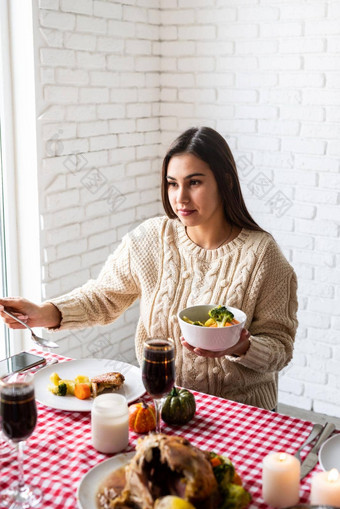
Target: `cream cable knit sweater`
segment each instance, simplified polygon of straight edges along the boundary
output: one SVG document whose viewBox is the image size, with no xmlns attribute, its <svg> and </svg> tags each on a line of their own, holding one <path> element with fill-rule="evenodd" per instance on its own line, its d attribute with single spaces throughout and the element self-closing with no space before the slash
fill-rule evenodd
<svg viewBox="0 0 340 509">
<path fill-rule="evenodd" d="M 293 343 L 297 326 L 297 299 L 296 295 L 297 283 L 295 273 L 270 235 L 243 229 L 234 240 L 215 250 L 207 250 L 199 247 L 188 238 L 182 223 L 165 217 L 160 217 L 148 220 L 124 237 L 118 248 L 107 260 L 97 279 L 93 280 L 65 295 L 51 300 L 59 309 L 62 315 L 61 329 L 88 327 L 96 324 L 105 325 L 119 317 L 136 299 L 140 297 L 140 316 L 136 332 L 136 356 L 141 363 L 143 341 L 148 337 L 173 337 L 176 345 L 176 384 L 188 388 L 268 409 L 274 408 L 277 402 L 277 373 L 292 359 Z M 227 357 L 208 359 L 197 356 L 181 346 L 179 326 L 177 316 L 178 311 L 188 306 L 205 303 L 226 304 L 242 309 L 247 315 L 246 327 L 251 333 L 251 344 L 246 354 L 240 357 Z"/>
</svg>

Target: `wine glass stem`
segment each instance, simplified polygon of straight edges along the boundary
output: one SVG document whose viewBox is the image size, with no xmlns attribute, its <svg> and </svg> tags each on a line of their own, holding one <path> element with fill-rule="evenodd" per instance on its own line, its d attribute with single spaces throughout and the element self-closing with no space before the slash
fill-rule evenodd
<svg viewBox="0 0 340 509">
<path fill-rule="evenodd" d="M 156 430 L 155 428 L 156 433 L 160 433 L 161 431 L 160 419 L 161 413 L 161 399 L 156 398 L 158 399 L 154 399 L 155 410 L 156 416 Z"/>
<path fill-rule="evenodd" d="M 25 445 L 24 441 L 19 441 L 21 442 L 16 443 L 16 448 L 18 460 L 19 473 L 18 476 L 18 488 L 19 492 L 21 492 L 25 490 L 24 469 L 24 445 Z"/>
</svg>

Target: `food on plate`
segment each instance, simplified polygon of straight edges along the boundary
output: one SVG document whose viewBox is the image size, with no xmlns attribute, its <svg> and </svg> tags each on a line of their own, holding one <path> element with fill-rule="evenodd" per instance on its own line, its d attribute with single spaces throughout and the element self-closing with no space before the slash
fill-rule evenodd
<svg viewBox="0 0 340 509">
<path fill-rule="evenodd" d="M 61 379 L 57 372 L 53 372 L 50 376 L 50 380 L 51 384 L 49 386 L 48 384 L 48 389 L 54 394 L 59 396 L 74 395 L 75 384 L 74 380 Z"/>
<path fill-rule="evenodd" d="M 213 452 L 210 452 L 210 462 L 213 468 L 214 475 L 217 480 L 222 501 L 218 507 L 218 509 L 242 509 L 248 506 L 251 501 L 251 495 L 242 487 L 242 479 L 236 471 L 231 461 L 226 457 L 217 454 Z"/>
<path fill-rule="evenodd" d="M 98 509 L 124 509 L 128 508 L 141 509 L 225 509 L 231 507 L 235 509 L 244 509 L 249 503 L 251 498 L 248 492 L 239 484 L 233 484 L 236 479 L 238 483 L 240 478 L 235 475 L 235 470 L 229 459 L 207 451 L 203 451 L 192 445 L 184 437 L 161 434 L 150 434 L 145 438 L 138 441 L 135 455 L 125 469 L 125 480 L 122 479 L 122 469 L 119 469 L 117 483 L 113 472 L 102 484 L 97 493 Z"/>
<path fill-rule="evenodd" d="M 135 403 L 129 406 L 129 429 L 137 433 L 148 433 L 149 431 L 153 431 L 156 427 L 156 418 L 155 409 L 154 405 L 148 405 L 143 399 L 142 402 Z"/>
<path fill-rule="evenodd" d="M 90 383 L 90 380 L 88 376 L 81 375 L 77 375 L 74 380 L 74 381 L 76 384 L 81 383 Z"/>
<path fill-rule="evenodd" d="M 58 385 L 49 386 L 49 390 L 54 394 L 60 396 L 66 396 L 67 392 L 67 386 L 65 382 L 61 381 L 61 383 L 56 384 Z"/>
<path fill-rule="evenodd" d="M 75 384 L 74 395 L 79 399 L 89 399 L 91 396 L 91 389 L 88 383 L 77 383 Z"/>
<path fill-rule="evenodd" d="M 234 318 L 234 314 L 224 306 L 220 305 L 211 309 L 208 313 L 209 317 L 204 322 L 200 321 L 192 321 L 187 317 L 183 315 L 183 320 L 188 323 L 193 325 L 209 327 L 222 327 L 234 325 L 239 324 L 239 321 Z"/>
<path fill-rule="evenodd" d="M 123 466 L 118 468 L 109 474 L 103 481 L 99 487 L 97 494 L 97 505 L 98 509 L 110 509 L 111 503 L 114 499 L 120 495 L 124 488 L 126 483 L 126 476 L 125 471 L 127 467 Z"/>
<path fill-rule="evenodd" d="M 65 383 L 67 387 L 67 394 L 74 395 L 75 387 L 75 381 L 70 379 L 64 379 L 59 381 L 59 385 L 61 383 Z"/>
<path fill-rule="evenodd" d="M 163 421 L 169 424 L 181 425 L 190 421 L 194 416 L 196 409 L 196 404 L 194 395 L 188 390 L 174 387 L 166 397 L 162 405 L 161 414 Z"/>
<path fill-rule="evenodd" d="M 155 509 L 195 509 L 195 507 L 189 502 L 181 498 L 176 496 L 168 495 L 157 500 L 155 504 Z"/>
<path fill-rule="evenodd" d="M 204 452 L 191 445 L 189 441 L 179 436 L 169 436 L 162 434 L 150 434 L 143 440 L 138 441 L 135 455 L 126 469 L 126 483 L 121 495 L 112 500 L 107 507 L 119 509 L 127 506 L 143 509 L 153 508 L 157 499 L 167 495 L 175 495 L 185 499 L 193 504 L 196 508 L 212 509 L 217 507 L 218 489 L 217 483 L 209 460 Z"/>
<path fill-rule="evenodd" d="M 57 386 L 58 386 L 58 384 L 61 379 L 59 375 L 55 372 L 53 372 L 50 376 L 50 381 L 52 385 Z"/>
<path fill-rule="evenodd" d="M 103 373 L 105 374 L 98 375 L 90 379 L 88 376 L 82 375 L 78 375 L 73 379 L 61 379 L 57 372 L 55 372 L 50 375 L 50 380 L 51 384 L 48 385 L 48 390 L 58 396 L 62 396 L 71 395 L 76 397 L 79 399 L 88 399 L 91 397 L 95 398 L 99 393 L 108 392 L 113 392 L 119 389 L 124 384 L 125 378 L 121 373 L 117 372 Z"/>
<path fill-rule="evenodd" d="M 106 392 L 108 391 L 112 392 L 119 389 L 123 384 L 125 380 L 124 376 L 118 372 L 111 372 L 100 375 L 91 378 L 92 393 L 93 397 L 95 397 L 102 392 Z"/>
</svg>

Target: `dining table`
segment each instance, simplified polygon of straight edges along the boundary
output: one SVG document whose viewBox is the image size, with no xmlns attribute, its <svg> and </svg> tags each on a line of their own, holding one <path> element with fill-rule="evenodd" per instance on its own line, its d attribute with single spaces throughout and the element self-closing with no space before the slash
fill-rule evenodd
<svg viewBox="0 0 340 509">
<path fill-rule="evenodd" d="M 242 479 L 243 485 L 252 497 L 250 508 L 265 509 L 269 506 L 262 499 L 262 463 L 265 456 L 272 452 L 282 452 L 294 454 L 307 438 L 313 426 L 312 422 L 260 408 L 255 407 L 203 393 L 192 391 L 196 401 L 196 414 L 186 425 L 174 426 L 162 422 L 162 432 L 171 435 L 181 435 L 187 439 L 195 446 L 204 450 L 214 451 L 229 458 Z M 67 411 L 49 407 L 37 401 L 38 419 L 36 429 L 26 443 L 24 468 L 26 481 L 32 486 L 39 486 L 43 493 L 43 500 L 40 507 L 48 509 L 78 508 L 77 489 L 83 477 L 93 468 L 114 455 L 107 455 L 96 451 L 91 442 L 91 412 Z M 0 455 L 0 492 L 16 481 L 18 473 L 14 446 L 8 453 Z M 300 504 L 309 503 L 312 476 L 322 468 L 318 464 L 300 483 Z M 41 351 L 35 348 L 31 352 L 44 356 L 48 362 L 55 358 L 59 362 L 69 362 L 70 358 L 51 352 Z M 134 451 L 138 439 L 144 436 L 129 430 L 129 445 L 123 452 Z M 309 448 L 301 454 L 302 460 Z M 58 363 L 54 369 L 58 372 Z"/>
</svg>

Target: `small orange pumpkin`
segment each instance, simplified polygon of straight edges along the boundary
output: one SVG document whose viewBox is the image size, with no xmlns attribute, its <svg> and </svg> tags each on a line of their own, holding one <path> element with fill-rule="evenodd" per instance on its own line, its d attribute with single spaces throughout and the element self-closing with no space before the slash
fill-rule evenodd
<svg viewBox="0 0 340 509">
<path fill-rule="evenodd" d="M 156 423 L 155 406 L 146 404 L 144 400 L 142 401 L 129 406 L 129 429 L 139 434 L 148 433 L 156 428 Z"/>
</svg>

